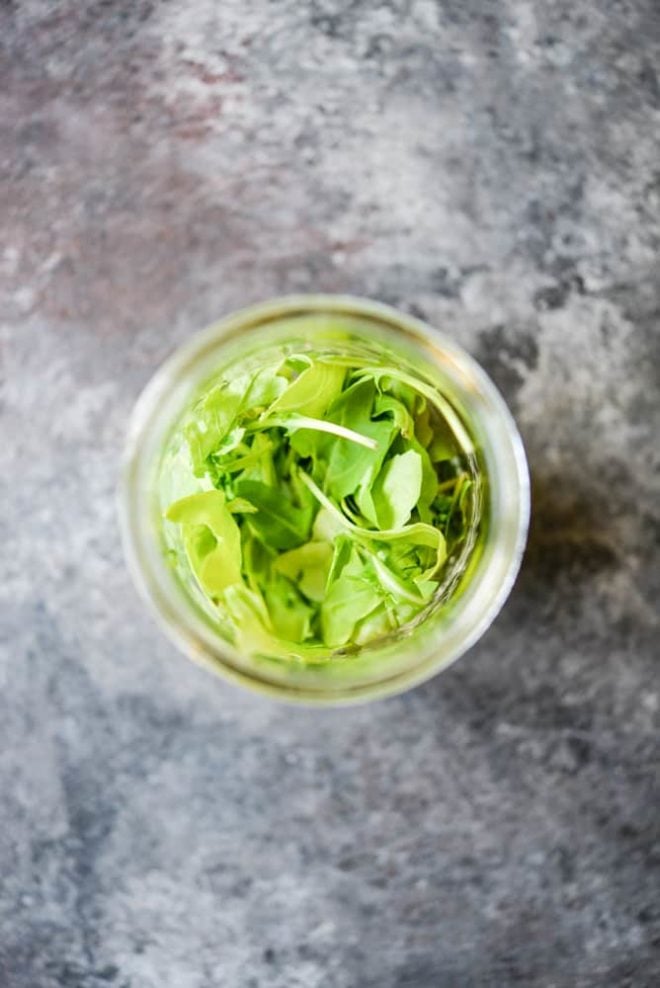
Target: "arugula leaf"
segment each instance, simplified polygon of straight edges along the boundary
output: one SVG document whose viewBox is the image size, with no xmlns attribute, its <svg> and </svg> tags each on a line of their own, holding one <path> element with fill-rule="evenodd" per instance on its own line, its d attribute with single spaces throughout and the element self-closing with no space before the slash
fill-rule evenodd
<svg viewBox="0 0 660 988">
<path fill-rule="evenodd" d="M 425 579 L 422 577 L 416 577 L 414 582 L 424 600 L 428 602 L 436 591 L 437 591 L 438 587 L 436 580 L 430 579 Z"/>
<path fill-rule="evenodd" d="M 364 450 L 339 438 L 320 436 L 317 444 L 318 454 L 326 463 L 325 484 L 327 491 L 338 500 L 355 492 L 366 474 L 373 475 L 378 472 L 396 432 L 395 424 L 388 420 L 374 421 L 371 416 L 375 395 L 375 387 L 372 381 L 362 381 L 346 389 L 329 410 L 328 420 L 349 428 L 375 441 L 377 446 L 371 450 Z"/>
<path fill-rule="evenodd" d="M 422 460 L 418 453 L 411 449 L 403 453 L 394 456 L 386 462 L 375 483 L 372 494 L 374 505 L 379 526 L 385 529 L 397 529 L 405 525 L 419 499 L 422 485 Z"/>
<path fill-rule="evenodd" d="M 257 433 L 252 442 L 251 453 L 246 455 L 246 459 L 251 458 L 243 467 L 241 479 L 247 479 L 261 482 L 270 487 L 276 487 L 278 483 L 278 477 L 274 463 L 280 441 L 279 436 L 262 433 Z M 236 472 L 235 468 L 230 472 Z"/>
<path fill-rule="evenodd" d="M 237 497 L 227 502 L 227 508 L 232 514 L 245 513 L 255 513 L 257 509 L 248 501 L 243 498 Z"/>
<path fill-rule="evenodd" d="M 352 541 L 344 533 L 336 539 L 330 568 L 328 573 L 326 585 L 326 590 L 339 578 L 346 567 L 351 563 L 354 552 Z M 353 568 L 355 571 L 355 562 Z"/>
<path fill-rule="evenodd" d="M 270 406 L 283 395 L 287 388 L 287 379 L 275 373 L 273 367 L 266 367 L 254 374 L 242 398 L 241 407 L 254 416 L 260 408 Z"/>
<path fill-rule="evenodd" d="M 434 438 L 434 431 L 431 422 L 431 413 L 429 407 L 425 400 L 423 409 L 418 413 L 415 419 L 414 431 L 419 443 L 426 449 Z"/>
<path fill-rule="evenodd" d="M 444 421 L 437 422 L 437 415 L 433 428 L 433 436 L 428 447 L 429 455 L 433 463 L 438 463 L 443 460 L 450 460 L 456 455 L 456 448 L 449 429 Z"/>
<path fill-rule="evenodd" d="M 403 403 L 387 394 L 378 394 L 374 402 L 374 416 L 391 415 L 394 426 L 399 432 L 402 437 L 407 438 L 417 447 L 414 437 L 414 423 L 412 417 Z M 355 499 L 362 516 L 374 525 L 378 525 L 378 514 L 374 499 L 374 483 L 383 461 L 374 461 L 365 471 L 359 486 L 355 494 Z M 426 507 L 426 497 L 428 493 L 428 468 L 433 469 L 429 461 L 427 469 L 427 464 L 423 462 L 423 473 L 424 481 L 422 488 L 424 494 L 422 512 L 424 516 L 422 520 L 429 521 L 430 517 Z M 436 480 L 434 471 L 431 480 Z"/>
<path fill-rule="evenodd" d="M 302 593 L 309 599 L 316 602 L 322 602 L 333 558 L 333 547 L 327 542 L 309 542 L 296 549 L 290 550 L 279 555 L 272 567 L 275 571 L 282 574 L 298 585 Z"/>
<path fill-rule="evenodd" d="M 241 528 L 243 567 L 244 582 L 256 593 L 261 595 L 271 576 L 271 568 L 275 552 L 258 539 L 248 525 L 244 524 Z"/>
<path fill-rule="evenodd" d="M 436 407 L 447 423 L 461 446 L 464 453 L 473 452 L 473 443 L 459 417 L 449 402 L 430 385 L 423 381 L 416 379 L 408 373 L 397 368 L 364 367 L 359 370 L 360 378 L 378 381 L 384 377 L 388 377 L 394 379 L 418 392 L 426 398 Z"/>
<path fill-rule="evenodd" d="M 390 617 L 390 612 L 385 604 L 381 605 L 368 615 L 368 616 L 357 623 L 353 631 L 352 640 L 356 645 L 362 645 L 367 644 L 386 636 L 397 627 L 397 623 Z"/>
<path fill-rule="evenodd" d="M 223 603 L 229 617 L 232 621 L 237 646 L 246 654 L 256 656 L 274 656 L 287 657 L 287 649 L 275 638 L 269 613 L 265 603 L 259 593 L 242 585 L 235 585 L 227 588 L 223 597 Z"/>
<path fill-rule="evenodd" d="M 216 447 L 211 455 L 214 459 L 224 457 L 238 449 L 242 446 L 242 441 L 245 434 L 245 427 L 234 426 L 223 438 Z"/>
<path fill-rule="evenodd" d="M 273 628 L 276 634 L 283 639 L 295 642 L 302 642 L 311 636 L 311 622 L 313 611 L 303 600 L 290 581 L 283 576 L 277 574 L 268 584 L 264 592 L 265 601 Z"/>
<path fill-rule="evenodd" d="M 423 605 L 424 599 L 417 585 L 401 578 L 381 560 L 377 554 L 371 554 L 371 562 L 384 589 L 394 597 L 418 605 Z"/>
<path fill-rule="evenodd" d="M 346 644 L 350 639 L 356 624 L 379 607 L 382 602 L 382 597 L 371 583 L 358 577 L 343 575 L 332 583 L 321 606 L 321 626 L 324 643 L 330 647 L 338 647 Z"/>
<path fill-rule="evenodd" d="M 403 437 L 410 440 L 415 434 L 415 423 L 410 413 L 405 405 L 400 401 L 388 394 L 380 394 L 375 398 L 374 405 L 374 417 L 379 417 L 385 414 L 391 414 L 394 424 Z"/>
<path fill-rule="evenodd" d="M 288 662 L 301 662 L 305 664 L 325 664 L 329 657 L 328 650 L 320 641 L 318 644 L 294 642 L 278 638 L 274 631 L 269 613 L 261 594 L 250 590 L 243 586 L 234 586 L 227 589 L 222 602 L 224 611 L 231 624 L 236 647 L 243 653 L 257 658 L 278 659 Z"/>
<path fill-rule="evenodd" d="M 408 409 L 409 413 L 414 416 L 420 411 L 425 401 L 422 395 L 408 383 L 399 378 L 396 368 L 393 373 L 391 368 L 390 372 L 385 380 L 381 377 L 378 382 L 382 390 L 386 385 L 386 390 Z"/>
<path fill-rule="evenodd" d="M 410 443 L 410 448 L 418 454 L 421 460 L 422 474 L 422 480 L 419 498 L 416 507 L 420 520 L 427 523 L 432 523 L 432 517 L 431 506 L 436 496 L 438 488 L 438 480 L 437 475 L 428 452 L 414 437 Z"/>
<path fill-rule="evenodd" d="M 355 495 L 355 501 L 363 518 L 364 518 L 373 525 L 378 525 L 378 520 L 377 511 L 373 496 L 372 485 L 373 481 L 369 475 L 367 475 L 358 489 Z"/>
<path fill-rule="evenodd" d="M 246 523 L 256 535 L 266 544 L 276 549 L 290 549 L 300 545 L 308 540 L 312 521 L 312 511 L 308 508 L 297 508 L 283 496 L 281 491 L 254 480 L 239 480 L 235 486 L 236 494 L 250 503 L 256 508 L 256 512 L 247 516 Z"/>
<path fill-rule="evenodd" d="M 321 417 L 340 393 L 345 375 L 345 368 L 318 361 L 303 371 L 270 406 L 269 413 L 296 412 L 314 418 Z"/>
<path fill-rule="evenodd" d="M 195 476 L 202 477 L 206 474 L 206 458 L 218 448 L 232 428 L 241 403 L 242 396 L 224 383 L 211 389 L 195 406 L 183 431 L 189 447 Z"/>
<path fill-rule="evenodd" d="M 464 503 L 471 487 L 471 482 L 465 474 L 461 474 L 456 480 L 454 491 L 445 522 L 444 528 L 446 537 L 449 537 L 450 530 L 453 522 L 457 519 L 460 537 L 460 529 L 462 529 L 462 518 Z"/>
<path fill-rule="evenodd" d="M 444 562 L 446 558 L 446 543 L 442 532 L 430 525 L 423 523 L 413 523 L 400 529 L 386 530 L 368 530 L 361 528 L 348 520 L 317 486 L 309 476 L 301 472 L 301 478 L 307 485 L 319 502 L 334 518 L 336 522 L 359 539 L 371 539 L 384 542 L 392 542 L 402 540 L 410 543 L 428 546 L 436 550 L 436 561 L 430 573 L 436 572 Z"/>
<path fill-rule="evenodd" d="M 318 512 L 314 521 L 312 531 L 313 537 L 315 541 L 325 541 L 332 543 L 336 541 L 338 537 L 343 537 L 346 533 L 346 529 L 341 516 L 337 517 L 337 513 L 322 506 Z"/>
<path fill-rule="evenodd" d="M 272 453 L 274 446 L 270 438 L 263 435 L 259 442 L 254 441 L 250 447 L 242 443 L 234 450 L 238 455 L 234 457 L 217 457 L 214 453 L 207 459 L 207 470 L 217 485 L 229 475 L 244 472 L 256 471 L 260 477 L 265 453 Z"/>
<path fill-rule="evenodd" d="M 426 546 L 412 545 L 405 542 L 399 542 L 386 545 L 387 553 L 385 557 L 389 568 L 393 570 L 405 580 L 410 582 L 420 578 L 435 565 L 436 555 L 430 547 Z"/>
<path fill-rule="evenodd" d="M 286 359 L 280 370 L 281 374 L 286 377 L 289 383 L 297 377 L 314 363 L 313 359 L 307 354 L 294 354 L 287 355 Z"/>
</svg>

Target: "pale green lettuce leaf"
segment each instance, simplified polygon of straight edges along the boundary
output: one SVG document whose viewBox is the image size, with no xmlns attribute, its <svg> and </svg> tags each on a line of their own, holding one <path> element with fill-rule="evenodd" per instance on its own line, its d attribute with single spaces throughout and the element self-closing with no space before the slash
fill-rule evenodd
<svg viewBox="0 0 660 988">
<path fill-rule="evenodd" d="M 184 543 L 192 569 L 203 588 L 213 597 L 217 597 L 229 586 L 241 582 L 241 541 L 239 527 L 228 509 L 223 492 L 214 490 L 188 496 L 170 505 L 166 513 L 167 519 L 182 526 Z"/>
</svg>

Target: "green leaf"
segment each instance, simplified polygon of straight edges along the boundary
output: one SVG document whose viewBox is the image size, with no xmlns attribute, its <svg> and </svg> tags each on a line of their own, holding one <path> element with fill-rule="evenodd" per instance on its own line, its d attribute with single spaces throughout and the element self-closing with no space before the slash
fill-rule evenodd
<svg viewBox="0 0 660 988">
<path fill-rule="evenodd" d="M 360 379 L 371 379 L 376 382 L 387 377 L 406 385 L 425 397 L 440 413 L 445 420 L 460 444 L 464 453 L 473 452 L 473 444 L 460 418 L 452 406 L 437 389 L 406 372 L 392 367 L 369 367 L 361 368 L 359 372 Z"/>
<path fill-rule="evenodd" d="M 242 441 L 245 434 L 245 428 L 238 426 L 233 426 L 220 442 L 211 455 L 213 459 L 224 457 L 242 447 Z"/>
<path fill-rule="evenodd" d="M 357 623 L 353 631 L 352 640 L 354 644 L 361 645 L 369 643 L 386 636 L 397 627 L 396 623 L 392 621 L 387 607 L 383 603 L 369 615 Z"/>
<path fill-rule="evenodd" d="M 209 455 L 218 449 L 233 425 L 241 403 L 241 394 L 234 391 L 226 383 L 214 387 L 196 404 L 183 431 L 188 444 L 195 476 L 202 477 L 206 472 L 206 460 Z"/>
<path fill-rule="evenodd" d="M 386 462 L 375 483 L 372 494 L 379 527 L 386 529 L 397 529 L 405 525 L 420 497 L 422 482 L 422 460 L 420 455 L 412 449 L 394 456 Z"/>
<path fill-rule="evenodd" d="M 410 414 L 414 416 L 421 410 L 421 406 L 425 405 L 425 399 L 419 392 L 408 383 L 404 383 L 398 376 L 398 368 L 389 368 L 385 379 L 379 377 L 379 383 L 380 387 L 387 391 L 407 408 Z"/>
<path fill-rule="evenodd" d="M 380 468 L 396 432 L 396 426 L 389 420 L 374 421 L 371 417 L 375 395 L 375 384 L 369 380 L 356 383 L 344 392 L 329 410 L 328 419 L 376 441 L 376 449 L 366 450 L 341 438 L 320 437 L 317 444 L 318 456 L 326 462 L 325 489 L 338 500 L 355 492 L 365 477 L 375 475 Z"/>
<path fill-rule="evenodd" d="M 216 589 L 208 587 L 202 576 L 202 568 L 205 561 L 217 549 L 217 540 L 211 531 L 206 525 L 189 524 L 182 527 L 181 535 L 185 552 L 193 573 L 203 589 L 213 596 L 217 595 Z"/>
<path fill-rule="evenodd" d="M 436 580 L 425 579 L 421 577 L 416 578 L 414 582 L 425 601 L 428 602 L 431 598 L 438 588 L 438 584 Z"/>
<path fill-rule="evenodd" d="M 218 474 L 219 478 L 226 479 L 228 475 L 233 474 L 256 471 L 260 478 L 263 468 L 263 462 L 266 455 L 272 458 L 272 454 L 274 447 L 272 440 L 264 434 L 255 435 L 251 447 L 241 443 L 235 451 L 238 455 L 226 458 L 218 458 L 213 454 L 207 461 L 211 475 Z"/>
<path fill-rule="evenodd" d="M 307 664 L 328 662 L 328 651 L 324 646 L 280 640 L 275 634 L 268 610 L 261 594 L 245 587 L 236 585 L 228 588 L 225 592 L 222 603 L 227 617 L 231 623 L 236 646 L 243 654 L 258 658 L 279 659 L 289 662 L 298 660 Z"/>
<path fill-rule="evenodd" d="M 438 488 L 438 480 L 437 475 L 428 452 L 417 440 L 413 439 L 410 444 L 411 448 L 420 456 L 422 468 L 422 480 L 419 498 L 416 507 L 421 521 L 431 523 L 432 517 L 431 506 L 436 496 Z"/>
<path fill-rule="evenodd" d="M 388 394 L 378 394 L 374 402 L 374 416 L 389 415 L 397 431 L 405 438 L 414 441 L 414 422 L 407 408 L 402 402 Z M 374 499 L 373 485 L 382 463 L 375 460 L 365 473 L 355 494 L 356 503 L 363 517 L 374 525 L 378 525 L 378 517 Z M 423 464 L 423 472 L 425 479 L 429 479 L 425 464 Z M 430 521 L 429 513 L 424 510 L 424 521 Z M 429 462 L 428 466 L 433 470 Z"/>
<path fill-rule="evenodd" d="M 362 516 L 373 525 L 377 525 L 378 521 L 377 510 L 374 501 L 372 488 L 373 482 L 370 476 L 365 478 L 355 494 L 355 500 Z"/>
<path fill-rule="evenodd" d="M 213 597 L 217 597 L 229 586 L 241 582 L 241 546 L 240 531 L 225 502 L 224 494 L 219 491 L 206 491 L 183 498 L 171 505 L 166 512 L 166 518 L 182 526 L 184 543 L 192 569 L 203 588 Z"/>
<path fill-rule="evenodd" d="M 306 354 L 291 354 L 286 359 L 279 372 L 284 375 L 289 383 L 300 375 L 304 371 L 311 366 L 314 362 L 310 356 Z"/>
<path fill-rule="evenodd" d="M 281 554 L 272 566 L 274 570 L 282 574 L 298 585 L 300 590 L 308 599 L 319 602 L 323 599 L 333 557 L 333 547 L 326 542 L 309 542 L 300 547 Z"/>
<path fill-rule="evenodd" d="M 425 401 L 423 410 L 419 412 L 415 419 L 415 434 L 420 444 L 426 449 L 434 438 L 434 431 L 431 425 L 430 414 L 430 408 Z"/>
<path fill-rule="evenodd" d="M 265 593 L 265 601 L 274 631 L 280 638 L 294 642 L 301 642 L 310 637 L 313 611 L 303 600 L 291 582 L 284 577 L 276 575 L 266 588 Z"/>
<path fill-rule="evenodd" d="M 261 542 L 248 525 L 243 525 L 241 530 L 242 542 L 243 573 L 245 581 L 252 590 L 260 594 L 270 579 L 271 573 L 271 568 L 275 552 Z"/>
<path fill-rule="evenodd" d="M 288 387 L 287 379 L 275 373 L 275 367 L 269 366 L 255 373 L 245 392 L 240 406 L 251 414 L 256 414 L 260 408 L 266 408 L 281 397 Z"/>
<path fill-rule="evenodd" d="M 449 460 L 456 455 L 456 446 L 449 430 L 444 422 L 435 422 L 433 437 L 428 447 L 428 452 L 433 463 L 437 463 L 443 460 Z"/>
<path fill-rule="evenodd" d="M 294 548 L 308 541 L 312 520 L 312 512 L 308 507 L 302 508 L 296 507 L 284 497 L 282 491 L 268 486 L 258 481 L 240 479 L 235 486 L 236 494 L 251 503 L 256 509 L 255 513 L 247 516 L 246 522 L 255 534 L 267 545 L 275 549 L 289 549 Z"/>
<path fill-rule="evenodd" d="M 257 509 L 248 501 L 243 498 L 236 497 L 229 501 L 227 503 L 228 510 L 233 514 L 247 513 L 250 514 L 256 513 Z"/>
<path fill-rule="evenodd" d="M 346 369 L 327 363 L 317 361 L 302 372 L 271 405 L 269 414 L 278 414 L 284 412 L 297 412 L 313 418 L 321 417 L 341 391 Z"/>
<path fill-rule="evenodd" d="M 223 603 L 232 622 L 237 646 L 245 654 L 253 656 L 287 656 L 287 650 L 275 639 L 269 614 L 262 597 L 256 592 L 244 586 L 235 585 L 227 588 L 224 594 Z"/>
<path fill-rule="evenodd" d="M 386 564 L 378 555 L 372 554 L 371 561 L 381 585 L 385 591 L 397 599 L 421 606 L 425 602 L 417 585 L 400 577 L 392 570 Z"/>
<path fill-rule="evenodd" d="M 251 462 L 246 463 L 243 468 L 243 479 L 261 482 L 270 487 L 276 487 L 278 483 L 278 475 L 274 463 L 281 441 L 280 437 L 273 434 L 257 433 L 252 441 L 251 454 L 247 454 L 246 458 L 251 455 Z"/>
<path fill-rule="evenodd" d="M 321 606 L 321 624 L 323 639 L 326 645 L 333 648 L 345 645 L 351 638 L 356 624 L 380 606 L 382 598 L 376 588 L 368 581 L 357 577 L 342 575 L 331 585 Z"/>
<path fill-rule="evenodd" d="M 390 414 L 396 427 L 405 439 L 409 439 L 413 437 L 415 433 L 415 423 L 409 411 L 403 403 L 390 395 L 386 394 L 379 394 L 376 398 L 374 404 L 374 417 L 379 417 L 386 414 Z"/>
<path fill-rule="evenodd" d="M 472 487 L 472 482 L 466 474 L 462 474 L 457 478 L 451 503 L 449 507 L 444 525 L 445 537 L 449 537 L 452 527 L 455 534 L 456 541 L 461 541 L 464 536 L 465 523 L 464 508 L 466 499 Z"/>
<path fill-rule="evenodd" d="M 401 542 L 390 543 L 385 547 L 386 553 L 382 555 L 389 567 L 405 580 L 414 582 L 418 578 L 425 574 L 435 563 L 435 553 L 430 547 Z"/>
<path fill-rule="evenodd" d="M 406 541 L 411 544 L 427 546 L 434 549 L 436 553 L 435 562 L 426 575 L 429 577 L 439 569 L 446 559 L 446 543 L 442 532 L 427 523 L 416 523 L 408 525 L 400 529 L 390 530 L 368 530 L 361 528 L 348 520 L 331 500 L 323 493 L 309 476 L 301 471 L 300 477 L 306 484 L 319 502 L 335 519 L 335 523 L 354 535 L 359 540 L 374 540 L 384 542 Z"/>
<path fill-rule="evenodd" d="M 340 577 L 343 571 L 350 561 L 353 553 L 353 547 L 352 540 L 344 534 L 338 536 L 334 544 L 333 554 L 330 568 L 328 573 L 326 585 L 326 590 Z"/>
<path fill-rule="evenodd" d="M 342 519 L 337 517 L 337 513 L 322 506 L 315 518 L 312 530 L 313 537 L 315 541 L 326 541 L 330 543 L 334 542 L 337 538 L 346 535 L 346 529 Z"/>
<path fill-rule="evenodd" d="M 319 431 L 306 429 L 290 430 L 289 436 L 291 448 L 299 458 L 305 459 L 310 458 L 316 459 L 317 455 L 317 448 L 320 437 Z"/>
</svg>

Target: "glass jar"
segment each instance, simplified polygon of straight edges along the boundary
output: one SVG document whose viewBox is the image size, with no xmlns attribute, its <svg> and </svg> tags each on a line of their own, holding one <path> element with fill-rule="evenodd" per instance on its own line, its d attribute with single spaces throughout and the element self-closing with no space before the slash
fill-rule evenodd
<svg viewBox="0 0 660 988">
<path fill-rule="evenodd" d="M 134 581 L 167 632 L 185 653 L 231 681 L 277 698 L 323 705 L 338 705 L 390 695 L 412 687 L 450 665 L 483 635 L 504 603 L 517 574 L 525 544 L 529 515 L 529 478 L 523 446 L 517 428 L 499 392 L 479 365 L 452 340 L 424 323 L 382 304 L 346 296 L 311 295 L 281 298 L 240 311 L 201 332 L 175 352 L 156 373 L 136 404 L 127 439 L 120 498 L 121 525 L 127 559 Z M 394 362 L 428 384 L 445 400 L 452 431 L 464 440 L 477 484 L 468 536 L 459 554 L 448 564 L 444 578 L 429 607 L 416 621 L 373 643 L 336 651 L 326 662 L 304 663 L 292 649 L 290 657 L 244 656 L 232 645 L 211 604 L 200 591 L 191 573 L 171 564 L 172 550 L 163 513 L 169 502 L 194 490 L 176 474 L 174 437 L 183 418 L 207 383 L 237 359 L 257 369 L 264 356 L 279 351 L 284 354 L 301 351 Z"/>
</svg>

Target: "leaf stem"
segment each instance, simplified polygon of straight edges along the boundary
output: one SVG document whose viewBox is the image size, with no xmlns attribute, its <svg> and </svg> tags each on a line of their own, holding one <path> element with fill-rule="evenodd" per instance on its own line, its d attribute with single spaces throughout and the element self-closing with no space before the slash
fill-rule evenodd
<svg viewBox="0 0 660 988">
<path fill-rule="evenodd" d="M 274 427 L 280 427 L 294 431 L 303 429 L 317 431 L 332 434 L 344 439 L 355 443 L 371 450 L 376 450 L 378 445 L 377 441 L 336 423 L 299 415 L 279 416 L 267 418 L 251 428 L 252 431 Z"/>
</svg>

